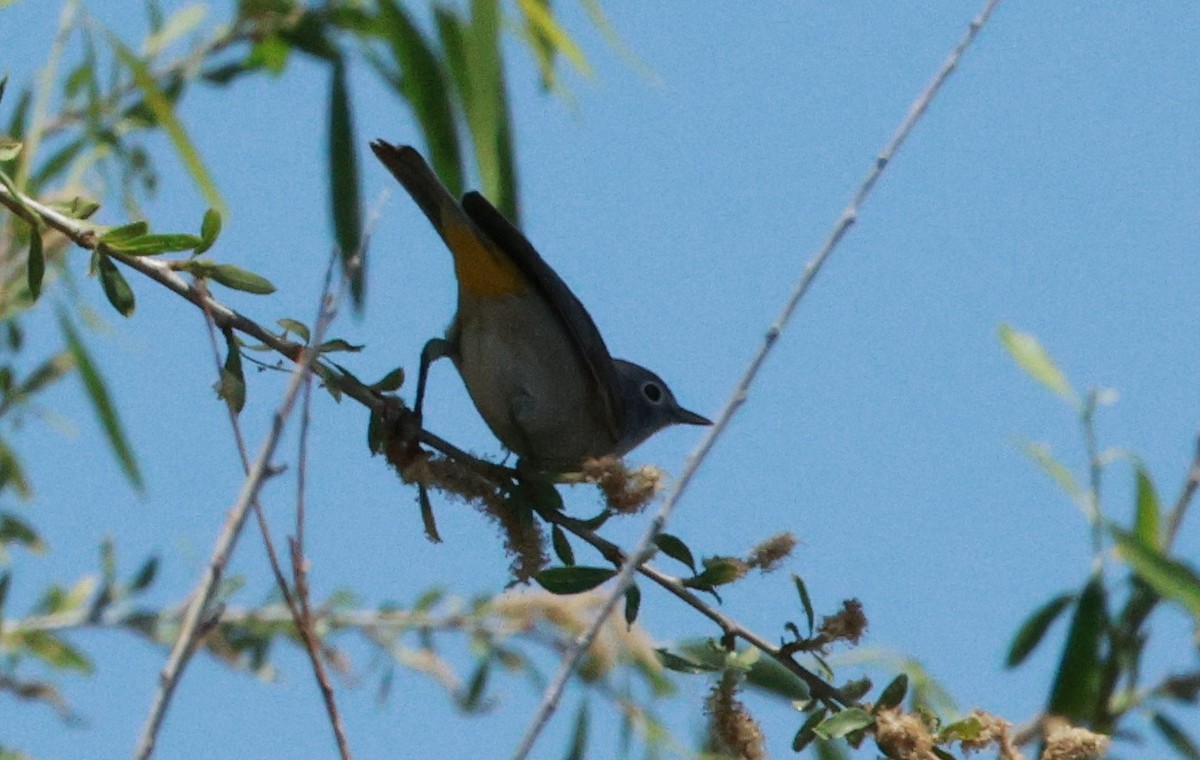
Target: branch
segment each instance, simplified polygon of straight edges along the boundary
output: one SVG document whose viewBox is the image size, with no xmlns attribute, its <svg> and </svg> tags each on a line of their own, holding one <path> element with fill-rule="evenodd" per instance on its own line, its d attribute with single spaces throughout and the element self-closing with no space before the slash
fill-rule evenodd
<svg viewBox="0 0 1200 760">
<path fill-rule="evenodd" d="M 963 37 L 947 57 L 931 81 L 911 106 L 908 113 L 861 183 L 824 242 L 808 263 L 778 315 L 765 334 L 763 344 L 750 362 L 727 403 L 684 467 L 638 544 L 629 554 L 596 621 L 563 656 L 558 673 L 547 688 L 540 706 L 513 756 L 514 760 L 526 758 L 541 731 L 556 708 L 566 683 L 595 639 L 601 622 L 610 614 L 633 581 L 633 573 L 654 554 L 654 540 L 663 530 L 667 520 L 698 469 L 747 397 L 750 389 L 768 355 L 787 325 L 794 311 L 828 258 L 857 219 L 860 207 L 868 197 L 888 164 L 907 138 L 1001 0 L 986 0 L 982 9 L 969 25 Z"/>
</svg>

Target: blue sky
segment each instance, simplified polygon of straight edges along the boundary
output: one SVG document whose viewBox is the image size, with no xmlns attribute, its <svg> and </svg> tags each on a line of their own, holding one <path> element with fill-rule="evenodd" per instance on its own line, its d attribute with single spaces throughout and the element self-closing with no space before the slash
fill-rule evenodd
<svg viewBox="0 0 1200 760">
<path fill-rule="evenodd" d="M 782 339 L 745 406 L 677 510 L 670 529 L 707 554 L 742 552 L 767 535 L 789 529 L 802 541 L 787 569 L 803 575 L 819 609 L 830 613 L 844 597 L 861 598 L 871 623 L 866 645 L 913 655 L 960 701 L 1023 721 L 1045 701 L 1063 626 L 1021 671 L 1002 671 L 1003 654 L 1020 620 L 1053 594 L 1080 587 L 1092 562 L 1084 518 L 1018 450 L 1018 436 L 1044 441 L 1078 472 L 1085 455 L 1072 412 L 1016 369 L 995 338 L 1001 322 L 1037 334 L 1076 385 L 1116 388 L 1120 401 L 1099 416 L 1101 444 L 1136 451 L 1171 502 L 1190 462 L 1200 409 L 1199 257 L 1200 9 L 1186 4 L 1007 4 L 1003 5 L 896 161 Z M 518 44 L 507 47 L 525 231 L 591 311 L 613 352 L 659 371 L 684 405 L 711 416 L 719 410 L 786 294 L 894 128 L 977 10 L 975 4 L 940 0 L 881 4 L 768 2 L 666 9 L 656 4 L 611 4 L 612 24 L 655 74 L 648 78 L 609 49 L 573 3 L 558 4 L 596 69 L 594 78 L 566 75 L 574 104 L 540 93 L 532 63 Z M 96 568 L 93 546 L 112 534 L 128 573 L 150 552 L 169 556 L 152 598 L 174 603 L 192 587 L 241 480 L 225 417 L 213 396 L 207 333 L 193 308 L 133 277 L 139 308 L 131 321 L 110 315 L 77 252 L 70 267 L 108 327 L 90 338 L 147 476 L 147 497 L 133 495 L 118 474 L 76 381 L 62 384 L 44 402 L 74 424 L 72 435 L 34 420 L 15 435 L 38 495 L 24 510 L 53 547 L 46 558 L 19 558 L 13 611 L 48 581 L 68 582 Z M 232 209 L 215 256 L 264 274 L 280 288 L 270 299 L 231 294 L 227 300 L 261 321 L 312 315 L 330 242 L 324 175 L 326 72 L 299 58 L 280 80 L 250 79 L 228 91 L 194 90 L 180 112 Z M 508 565 L 490 523 L 454 503 L 437 507 L 444 545 L 424 541 L 412 494 L 364 446 L 364 411 L 316 397 L 308 532 L 315 595 L 352 587 L 368 602 L 412 600 L 433 584 L 465 596 L 501 590 Z M 367 139 L 415 140 L 410 115 L 360 68 L 353 71 L 365 198 L 389 193 L 371 253 L 368 311 L 360 321 L 346 314 L 332 332 L 367 347 L 349 366 L 363 378 L 415 363 L 423 341 L 442 330 L 454 311 L 451 262 L 423 218 L 366 150 Z M 283 652 L 280 683 L 264 684 L 206 661 L 193 662 L 162 734 L 159 757 L 324 757 L 333 750 L 317 692 L 302 657 Z M 125 755 L 149 706 L 163 653 L 118 635 L 89 632 L 72 639 L 96 658 L 97 676 L 61 684 L 88 725 L 65 729 L 48 710 L 0 701 L 5 742 L 41 757 Z M 340 691 L 358 757 L 501 755 L 513 748 L 535 701 L 524 682 L 497 681 L 500 709 L 485 718 L 461 718 L 434 685 L 402 675 L 390 704 L 376 708 L 370 687 Z M 58 2 L 26 0 L 0 11 L 0 64 L 20 83 L 38 67 L 54 33 Z M 478 452 L 498 452 L 448 364 L 435 370 L 426 421 L 437 433 Z M 799 613 L 786 572 L 748 581 L 725 594 L 727 612 L 773 638 Z M 159 138 L 161 193 L 146 209 L 156 230 L 194 229 L 206 206 Z M 1169 610 L 1155 618 L 1153 673 L 1190 664 L 1186 618 Z M 648 593 L 643 616 L 661 641 L 713 632 L 669 599 Z M 681 428 L 661 433 L 631 457 L 677 472 L 700 432 Z M 251 443 L 260 440 L 283 383 L 273 376 L 252 374 L 244 423 Z M 753 701 L 776 757 L 785 757 L 797 721 L 786 705 Z M 259 538 L 248 532 L 233 565 L 249 577 L 247 602 L 269 591 Z M 1112 466 L 1104 493 L 1111 516 L 1126 520 L 1132 508 L 1130 467 Z M 135 40 L 142 29 L 124 4 L 94 3 L 93 13 Z M 699 679 L 681 682 L 693 701 L 671 723 L 689 741 L 698 729 Z M 291 495 L 286 477 L 266 492 L 278 533 L 290 522 Z M 569 721 L 560 715 L 536 756 L 559 757 Z M 28 321 L 33 342 L 59 343 L 47 310 Z M 1186 523 L 1177 551 L 1197 557 L 1200 534 Z M 568 502 L 581 514 L 594 508 L 593 494 L 578 492 Z M 634 520 L 610 534 L 627 543 L 642 531 Z M 591 757 L 612 757 L 614 743 L 597 740 Z M 123 221 L 116 207 L 101 212 L 102 222 Z"/>
</svg>

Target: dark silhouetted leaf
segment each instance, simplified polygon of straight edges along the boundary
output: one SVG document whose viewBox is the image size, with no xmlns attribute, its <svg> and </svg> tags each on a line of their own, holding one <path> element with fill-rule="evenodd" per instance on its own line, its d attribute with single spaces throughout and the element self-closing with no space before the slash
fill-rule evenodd
<svg viewBox="0 0 1200 760">
<path fill-rule="evenodd" d="M 361 258 L 353 268 L 351 260 L 360 255 L 362 246 L 362 224 L 359 179 L 354 128 L 349 96 L 347 91 L 346 68 L 342 57 L 336 57 L 333 62 L 329 114 L 328 147 L 331 207 L 336 241 L 341 253 L 344 273 L 348 276 L 353 304 L 360 309 L 363 303 L 365 281 Z"/>
<path fill-rule="evenodd" d="M 812 636 L 814 632 L 815 616 L 813 605 L 805 584 L 799 576 L 793 573 L 792 578 L 798 592 L 806 618 L 808 629 L 808 635 Z"/>
<path fill-rule="evenodd" d="M 31 227 L 27 264 L 27 283 L 32 299 L 36 301 L 40 294 L 45 270 L 45 260 L 41 232 L 36 225 Z"/>
<path fill-rule="evenodd" d="M 134 294 L 130 286 L 119 270 L 107 255 L 99 253 L 96 259 L 99 277 L 106 297 L 112 306 L 121 314 L 127 317 L 132 315 L 136 306 Z"/>
<path fill-rule="evenodd" d="M 894 678 L 884 689 L 877 701 L 873 713 L 883 709 L 888 709 L 899 706 L 905 698 L 908 688 L 908 676 L 902 672 Z"/>
<path fill-rule="evenodd" d="M 576 717 L 571 739 L 565 760 L 583 760 L 586 751 L 589 729 L 589 713 L 587 703 L 582 702 Z"/>
<path fill-rule="evenodd" d="M 626 589 L 624 602 L 624 614 L 627 625 L 632 626 L 639 614 L 641 598 L 641 593 L 636 583 L 631 585 Z"/>
<path fill-rule="evenodd" d="M 681 540 L 673 535 L 665 533 L 660 533 L 655 537 L 654 542 L 657 548 L 665 554 L 687 566 L 694 574 L 696 570 L 694 558 L 690 548 Z"/>
<path fill-rule="evenodd" d="M 1175 723 L 1161 713 L 1155 713 L 1152 720 L 1153 724 L 1166 741 L 1179 756 L 1188 760 L 1200 760 L 1200 747 Z"/>
<path fill-rule="evenodd" d="M 556 555 L 561 562 L 566 566 L 571 566 L 575 565 L 575 559 L 572 547 L 564 532 L 560 526 L 556 524 L 551 526 L 551 531 L 552 545 Z"/>
<path fill-rule="evenodd" d="M 405 372 L 403 367 L 399 367 L 387 373 L 381 380 L 369 386 L 371 389 L 382 392 L 392 392 L 397 390 L 403 385 L 405 378 Z"/>
<path fill-rule="evenodd" d="M 227 350 L 227 355 L 220 374 L 216 389 L 218 397 L 224 400 L 235 415 L 240 414 L 245 405 L 246 397 L 246 386 L 238 341 L 232 330 L 226 330 L 224 334 Z"/>
<path fill-rule="evenodd" d="M 1075 594 L 1063 594 L 1054 598 L 1034 612 L 1022 625 L 1015 635 L 1006 658 L 1005 666 L 1010 669 L 1018 666 L 1034 651 L 1052 624 L 1075 598 Z"/>
<path fill-rule="evenodd" d="M 682 657 L 662 648 L 655 650 L 661 664 L 666 668 L 673 671 L 689 674 L 694 674 L 716 672 L 721 668 L 711 666 Z"/>
<path fill-rule="evenodd" d="M 1100 645 L 1107 624 L 1106 595 L 1102 577 L 1096 573 L 1087 583 L 1079 596 L 1053 685 L 1047 710 L 1049 714 L 1059 715 L 1071 721 L 1079 721 L 1093 714 L 1099 694 L 1101 672 Z"/>
<path fill-rule="evenodd" d="M 798 753 L 804 750 L 816 737 L 814 728 L 824 720 L 827 714 L 827 709 L 820 708 L 811 713 L 798 730 L 793 739 L 792 746 L 792 750 Z"/>
<path fill-rule="evenodd" d="M 533 579 L 546 590 L 555 594 L 573 594 L 580 593 L 593 589 L 615 576 L 616 571 L 610 568 L 581 566 L 551 568 L 541 571 Z"/>
</svg>

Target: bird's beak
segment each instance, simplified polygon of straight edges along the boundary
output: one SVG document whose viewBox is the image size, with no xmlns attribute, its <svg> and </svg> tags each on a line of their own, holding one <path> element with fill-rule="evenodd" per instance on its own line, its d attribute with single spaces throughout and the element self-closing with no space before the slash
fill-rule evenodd
<svg viewBox="0 0 1200 760">
<path fill-rule="evenodd" d="M 706 426 L 713 425 L 712 421 L 703 416 L 680 407 L 676 407 L 674 411 L 674 422 L 680 424 L 684 424 Z"/>
</svg>

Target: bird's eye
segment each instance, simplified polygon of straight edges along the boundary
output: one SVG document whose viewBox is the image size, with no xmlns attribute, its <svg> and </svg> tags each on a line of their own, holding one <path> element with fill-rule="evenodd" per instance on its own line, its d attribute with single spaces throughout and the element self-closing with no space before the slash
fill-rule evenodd
<svg viewBox="0 0 1200 760">
<path fill-rule="evenodd" d="M 642 387 L 642 391 L 645 398 L 655 404 L 661 403 L 664 397 L 664 392 L 662 387 L 656 383 L 652 382 L 646 382 Z"/>
</svg>

